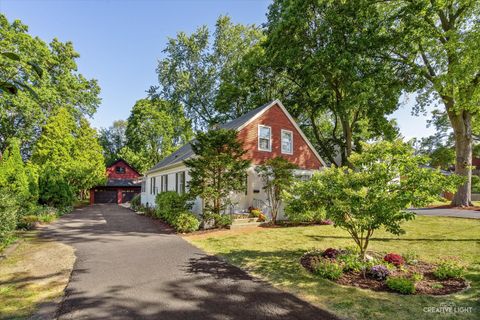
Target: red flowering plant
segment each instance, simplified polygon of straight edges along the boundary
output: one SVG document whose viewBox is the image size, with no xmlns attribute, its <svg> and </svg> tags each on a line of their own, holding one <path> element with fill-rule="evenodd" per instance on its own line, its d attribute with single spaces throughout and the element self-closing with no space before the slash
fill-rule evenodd
<svg viewBox="0 0 480 320">
<path fill-rule="evenodd" d="M 384 261 L 392 264 L 398 267 L 405 264 L 405 261 L 401 255 L 393 253 L 390 253 L 384 256 Z"/>
</svg>

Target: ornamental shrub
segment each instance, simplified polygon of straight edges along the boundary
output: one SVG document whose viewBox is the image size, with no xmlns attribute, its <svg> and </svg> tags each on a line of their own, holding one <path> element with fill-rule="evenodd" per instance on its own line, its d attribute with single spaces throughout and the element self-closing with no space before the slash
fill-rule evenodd
<svg viewBox="0 0 480 320">
<path fill-rule="evenodd" d="M 402 256 L 398 254 L 392 253 L 390 253 L 384 256 L 384 261 L 392 264 L 396 266 L 397 267 L 399 267 L 405 264 L 405 262 Z"/>
<path fill-rule="evenodd" d="M 266 216 L 262 213 L 261 213 L 258 218 L 257 221 L 260 222 L 265 222 L 267 220 Z"/>
<path fill-rule="evenodd" d="M 207 212 L 203 214 L 203 221 L 209 221 L 213 220 L 213 226 L 210 226 L 211 229 L 213 227 L 218 228 L 226 228 L 231 225 L 233 221 L 231 216 L 227 214 L 219 214 L 208 212 Z"/>
<path fill-rule="evenodd" d="M 334 248 L 328 248 L 322 253 L 322 257 L 326 258 L 335 259 L 340 252 L 340 251 Z"/>
<path fill-rule="evenodd" d="M 337 260 L 341 262 L 343 266 L 344 271 L 346 272 L 350 271 L 354 271 L 358 272 L 368 268 L 368 267 L 370 263 L 362 260 L 358 253 L 354 252 L 347 252 L 347 253 L 339 255 L 338 256 Z"/>
<path fill-rule="evenodd" d="M 18 228 L 26 230 L 30 230 L 34 229 L 37 223 L 40 222 L 39 216 L 35 215 L 25 215 L 20 218 L 17 226 Z"/>
<path fill-rule="evenodd" d="M 180 212 L 173 222 L 172 225 L 177 232 L 185 233 L 192 232 L 198 230 L 200 223 L 199 221 L 195 215 L 189 212 Z"/>
<path fill-rule="evenodd" d="M 262 213 L 263 212 L 257 209 L 252 209 L 250 212 L 250 217 L 253 217 L 258 218 Z"/>
<path fill-rule="evenodd" d="M 452 278 L 461 278 L 464 276 L 465 272 L 465 267 L 459 263 L 459 261 L 452 259 L 443 259 L 437 266 L 433 273 L 435 277 L 436 277 L 441 280 Z"/>
<path fill-rule="evenodd" d="M 176 218 L 180 213 L 188 211 L 191 209 L 192 205 L 187 194 L 179 194 L 173 191 L 168 191 L 157 194 L 155 201 L 156 205 L 155 213 L 156 217 L 160 218 L 170 224 L 172 224 Z"/>
<path fill-rule="evenodd" d="M 333 260 L 317 257 L 313 259 L 311 264 L 313 272 L 323 278 L 334 280 L 338 280 L 342 276 L 343 272 L 343 266 L 337 262 Z"/>
<path fill-rule="evenodd" d="M 403 294 L 411 294 L 415 293 L 415 284 L 414 280 L 404 277 L 388 277 L 386 281 L 386 283 L 387 287 L 396 292 Z"/>
<path fill-rule="evenodd" d="M 39 202 L 46 205 L 56 207 L 67 207 L 72 205 L 74 201 L 75 197 L 74 192 L 72 188 L 61 174 L 46 170 L 40 175 L 39 180 Z"/>
<path fill-rule="evenodd" d="M 385 280 L 390 274 L 390 272 L 386 266 L 382 265 L 377 265 L 373 266 L 368 270 L 367 275 L 371 278 L 376 280 L 381 281 Z"/>
<path fill-rule="evenodd" d="M 15 229 L 17 224 L 17 218 L 20 207 L 14 196 L 7 192 L 0 191 L 0 245 L 7 240 Z"/>
<path fill-rule="evenodd" d="M 139 194 L 135 194 L 130 203 L 131 204 L 131 208 L 136 211 L 141 208 L 141 195 Z"/>
</svg>

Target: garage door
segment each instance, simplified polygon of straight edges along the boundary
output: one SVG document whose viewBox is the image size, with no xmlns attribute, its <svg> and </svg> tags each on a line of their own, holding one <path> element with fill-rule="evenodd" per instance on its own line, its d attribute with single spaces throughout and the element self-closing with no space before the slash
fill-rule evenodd
<svg viewBox="0 0 480 320">
<path fill-rule="evenodd" d="M 122 192 L 122 203 L 129 202 L 131 201 L 136 194 L 138 194 L 138 192 L 131 190 L 127 190 Z"/>
<path fill-rule="evenodd" d="M 95 191 L 94 197 L 95 203 L 117 203 L 117 191 L 115 190 L 112 191 L 108 190 L 97 190 L 99 191 Z"/>
</svg>

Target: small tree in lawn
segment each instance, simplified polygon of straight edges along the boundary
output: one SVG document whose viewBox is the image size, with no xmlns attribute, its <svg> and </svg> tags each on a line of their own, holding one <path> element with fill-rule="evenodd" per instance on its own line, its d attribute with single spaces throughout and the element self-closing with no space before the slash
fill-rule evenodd
<svg viewBox="0 0 480 320">
<path fill-rule="evenodd" d="M 199 132 L 196 139 L 192 144 L 192 148 L 195 156 L 185 161 L 185 163 L 190 170 L 189 192 L 193 196 L 201 196 L 205 203 L 206 210 L 219 215 L 230 203 L 230 192 L 242 192 L 245 188 L 244 181 L 247 169 L 250 165 L 250 162 L 241 158 L 246 152 L 243 148 L 241 143 L 237 140 L 237 133 L 235 130 L 217 129 L 219 130 L 211 130 L 205 133 Z"/>
<path fill-rule="evenodd" d="M 453 192 L 459 184 L 463 183 L 463 179 L 457 175 L 445 176 L 440 171 L 422 167 L 428 160 L 424 157 L 415 155 L 412 147 L 400 141 L 390 142 L 381 141 L 370 145 L 362 144 L 363 154 L 354 153 L 348 159 L 353 168 L 343 167 L 333 167 L 315 175 L 309 185 L 316 190 L 308 195 L 315 194 L 319 202 L 324 204 L 328 217 L 334 222 L 335 226 L 346 230 L 354 240 L 360 251 L 361 256 L 364 260 L 370 239 L 376 230 L 383 228 L 392 234 L 399 235 L 404 233 L 400 223 L 414 218 L 414 213 L 404 210 L 411 206 L 424 206 L 439 197 L 442 192 L 447 191 Z"/>
<path fill-rule="evenodd" d="M 264 164 L 257 167 L 255 169 L 263 181 L 263 188 L 266 192 L 271 213 L 272 219 L 272 223 L 275 225 L 279 209 L 282 203 L 282 194 L 290 189 L 290 188 L 294 182 L 293 170 L 298 167 L 294 164 L 281 157 L 276 157 L 265 161 Z"/>
</svg>

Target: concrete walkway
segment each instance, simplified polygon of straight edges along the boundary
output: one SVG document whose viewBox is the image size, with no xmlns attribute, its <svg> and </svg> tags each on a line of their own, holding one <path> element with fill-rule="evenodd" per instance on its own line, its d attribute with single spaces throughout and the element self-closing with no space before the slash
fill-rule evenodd
<svg viewBox="0 0 480 320">
<path fill-rule="evenodd" d="M 466 210 L 450 208 L 422 208 L 418 209 L 410 209 L 418 215 L 431 216 L 453 217 L 460 218 L 467 218 L 480 219 L 480 211 L 472 210 Z"/>
<path fill-rule="evenodd" d="M 45 236 L 55 238 L 74 247 L 77 259 L 65 297 L 57 313 L 59 319 L 197 319 L 336 319 L 332 315 L 301 300 L 292 295 L 280 291 L 261 281 L 252 278 L 241 270 L 206 254 L 171 232 L 158 221 L 138 215 L 127 209 L 116 205 L 96 205 L 78 210 L 64 217 L 47 229 Z"/>
</svg>

